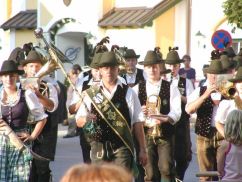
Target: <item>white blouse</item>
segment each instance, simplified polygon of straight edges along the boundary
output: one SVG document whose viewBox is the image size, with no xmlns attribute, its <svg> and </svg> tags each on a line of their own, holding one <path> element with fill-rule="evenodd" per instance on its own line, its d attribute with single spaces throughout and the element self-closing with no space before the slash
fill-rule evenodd
<svg viewBox="0 0 242 182">
<path fill-rule="evenodd" d="M 215 122 L 218 122 L 222 124 L 225 124 L 225 122 L 229 113 L 234 110 L 238 109 L 234 101 L 235 100 L 222 100 L 219 104 L 216 115 L 215 116 Z"/>
<path fill-rule="evenodd" d="M 44 111 L 44 109 L 42 105 L 39 101 L 37 97 L 33 91 L 29 89 L 28 88 L 25 92 L 25 97 L 26 103 L 28 107 L 30 114 L 34 117 L 35 121 L 39 121 L 44 119 L 48 117 L 48 116 Z M 3 96 L 4 91 L 3 93 L 4 88 L 2 86 L 0 93 L 0 104 L 4 106 L 15 106 L 19 102 L 21 94 L 21 91 L 18 87 L 17 90 L 17 95 L 18 97 L 16 101 L 12 103 L 7 104 L 2 102 Z"/>
</svg>

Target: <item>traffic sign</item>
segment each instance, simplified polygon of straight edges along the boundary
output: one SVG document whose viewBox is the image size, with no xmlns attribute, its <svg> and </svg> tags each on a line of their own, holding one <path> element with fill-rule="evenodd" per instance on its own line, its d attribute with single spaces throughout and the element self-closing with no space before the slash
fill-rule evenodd
<svg viewBox="0 0 242 182">
<path fill-rule="evenodd" d="M 223 29 L 219 30 L 218 30 L 213 33 L 211 40 L 211 42 L 214 48 L 220 50 L 220 51 L 224 50 L 226 43 L 229 46 L 231 46 L 232 42 L 232 38 L 229 32 L 225 30 L 221 30 Z"/>
</svg>

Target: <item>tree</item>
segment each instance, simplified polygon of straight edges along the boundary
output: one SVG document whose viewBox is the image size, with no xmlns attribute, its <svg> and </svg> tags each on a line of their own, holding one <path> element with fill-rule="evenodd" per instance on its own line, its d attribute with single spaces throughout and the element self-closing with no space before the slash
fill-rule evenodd
<svg viewBox="0 0 242 182">
<path fill-rule="evenodd" d="M 224 12 L 227 17 L 228 21 L 228 23 L 233 24 L 235 24 L 237 28 L 238 28 L 242 29 L 242 0 L 226 0 L 223 4 Z"/>
</svg>

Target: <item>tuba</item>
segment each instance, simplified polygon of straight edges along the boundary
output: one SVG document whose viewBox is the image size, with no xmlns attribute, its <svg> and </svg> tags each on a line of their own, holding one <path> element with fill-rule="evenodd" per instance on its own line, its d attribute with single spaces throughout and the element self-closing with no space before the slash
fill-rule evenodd
<svg viewBox="0 0 242 182">
<path fill-rule="evenodd" d="M 157 137 L 161 136 L 161 132 L 160 125 L 155 123 L 153 119 L 149 117 L 149 116 L 153 114 L 157 114 L 160 113 L 161 101 L 160 97 L 157 95 L 150 95 L 147 99 L 146 104 L 147 112 L 148 112 L 147 116 L 145 120 L 145 125 L 148 129 L 148 133 L 150 136 Z"/>
<path fill-rule="evenodd" d="M 225 97 L 227 99 L 233 99 L 235 98 L 236 90 L 234 83 L 228 81 L 228 79 L 232 78 L 232 74 L 223 74 L 221 75 L 217 75 L 217 81 L 216 83 L 217 91 L 221 93 L 221 95 Z"/>
</svg>

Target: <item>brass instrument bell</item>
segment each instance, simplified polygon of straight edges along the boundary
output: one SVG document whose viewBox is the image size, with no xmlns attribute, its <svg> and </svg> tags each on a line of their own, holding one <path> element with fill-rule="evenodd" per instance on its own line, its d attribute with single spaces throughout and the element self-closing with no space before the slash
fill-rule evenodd
<svg viewBox="0 0 242 182">
<path fill-rule="evenodd" d="M 225 97 L 227 99 L 234 99 L 236 93 L 236 89 L 234 83 L 233 83 L 227 80 L 233 77 L 233 75 L 231 74 L 220 74 L 222 75 L 218 75 L 217 78 L 216 87 L 217 85 L 217 91 L 221 93 L 221 95 Z"/>
<path fill-rule="evenodd" d="M 223 95 L 225 98 L 230 99 L 234 99 L 236 91 L 236 89 L 234 85 L 234 83 L 227 81 L 228 82 L 221 83 L 218 88 L 218 92 L 222 93 L 220 94 Z"/>
<path fill-rule="evenodd" d="M 161 101 L 160 97 L 157 95 L 151 95 L 147 98 L 146 105 L 147 111 L 148 113 L 145 122 L 145 126 L 148 127 L 151 132 L 149 132 L 149 135 L 154 136 L 161 136 L 161 134 L 160 125 L 155 123 L 153 119 L 149 117 L 150 115 L 154 114 L 158 114 L 160 113 Z"/>
</svg>

